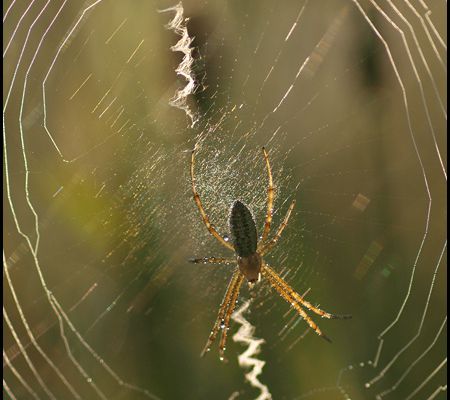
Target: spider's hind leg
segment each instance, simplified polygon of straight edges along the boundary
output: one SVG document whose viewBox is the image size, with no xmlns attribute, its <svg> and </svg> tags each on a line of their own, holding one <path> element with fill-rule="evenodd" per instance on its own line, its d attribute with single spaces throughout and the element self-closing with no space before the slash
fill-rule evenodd
<svg viewBox="0 0 450 400">
<path fill-rule="evenodd" d="M 280 238 L 283 231 L 287 225 L 289 220 L 289 218 L 296 203 L 296 200 L 294 199 L 291 204 L 287 212 L 283 221 L 279 227 L 275 235 L 269 242 L 265 243 L 261 240 L 258 247 L 258 251 L 259 251 L 261 255 L 263 255 L 269 252 L 276 244 Z"/>
<path fill-rule="evenodd" d="M 191 176 L 191 183 L 193 195 L 194 200 L 198 208 L 201 215 L 203 221 L 210 234 L 216 238 L 221 244 L 229 249 L 234 251 L 234 248 L 232 244 L 228 242 L 219 234 L 215 228 L 211 223 L 207 214 L 203 207 L 200 197 L 196 189 L 196 181 L 194 172 L 195 162 L 195 149 L 191 156 L 191 170 L 190 168 Z"/>
<path fill-rule="evenodd" d="M 268 154 L 264 146 L 262 149 L 264 158 L 265 160 L 268 178 L 267 197 L 267 210 L 266 215 L 265 222 L 261 239 L 261 243 L 267 239 L 269 233 L 273 215 L 273 210 L 274 194 L 275 196 L 274 190 L 272 173 Z"/>
</svg>

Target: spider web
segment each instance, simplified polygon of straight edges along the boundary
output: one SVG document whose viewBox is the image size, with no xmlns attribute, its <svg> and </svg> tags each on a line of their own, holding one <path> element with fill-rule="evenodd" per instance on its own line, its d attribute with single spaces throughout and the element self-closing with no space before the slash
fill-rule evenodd
<svg viewBox="0 0 450 400">
<path fill-rule="evenodd" d="M 442 1 L 366 0 L 273 2 L 168 2 L 99 0 L 85 2 L 15 1 L 4 3 L 3 178 L 4 185 L 3 316 L 3 397 L 13 399 L 201 399 L 205 398 L 376 399 L 444 399 L 447 393 L 446 236 L 446 3 Z M 227 234 L 227 212 L 233 200 L 240 198 L 252 209 L 260 230 L 264 221 L 267 180 L 261 146 L 268 148 L 276 187 L 274 226 L 280 223 L 293 198 L 298 204 L 279 244 L 265 260 L 311 302 L 332 313 L 353 314 L 353 320 L 315 320 L 334 343 L 323 342 L 266 283 L 258 284 L 253 292 L 243 287 L 227 347 L 228 363 L 220 363 L 215 345 L 204 359 L 199 358 L 231 273 L 229 266 L 195 265 L 186 262 L 190 257 L 231 256 L 205 230 L 192 199 L 189 174 L 190 150 L 197 147 L 196 184 L 208 213 L 220 233 Z"/>
</svg>

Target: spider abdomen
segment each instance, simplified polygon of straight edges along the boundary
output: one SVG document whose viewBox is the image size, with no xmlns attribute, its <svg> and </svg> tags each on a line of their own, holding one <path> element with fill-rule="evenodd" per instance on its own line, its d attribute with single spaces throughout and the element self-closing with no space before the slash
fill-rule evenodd
<svg viewBox="0 0 450 400">
<path fill-rule="evenodd" d="M 257 249 L 257 235 L 256 226 L 252 214 L 246 205 L 237 199 L 231 206 L 229 218 L 229 226 L 232 239 L 236 254 L 240 257 L 248 257 L 254 254 Z"/>
</svg>

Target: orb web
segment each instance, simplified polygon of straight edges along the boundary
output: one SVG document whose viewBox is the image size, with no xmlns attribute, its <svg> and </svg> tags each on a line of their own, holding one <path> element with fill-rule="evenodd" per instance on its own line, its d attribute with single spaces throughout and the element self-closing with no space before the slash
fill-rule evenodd
<svg viewBox="0 0 450 400">
<path fill-rule="evenodd" d="M 237 2 L 93 1 L 82 2 L 14 1 L 4 4 L 3 91 L 4 224 L 3 279 L 4 297 L 3 396 L 10 399 L 107 398 L 210 398 L 225 394 L 225 398 L 403 399 L 446 398 L 446 181 L 446 2 L 400 1 L 273 2 L 265 1 L 250 5 Z M 352 321 L 315 320 L 334 344 L 324 343 L 266 283 L 260 281 L 253 291 L 243 287 L 227 346 L 228 364 L 220 363 L 214 346 L 204 359 L 199 358 L 232 271 L 230 266 L 188 264 L 189 257 L 232 256 L 206 231 L 192 199 L 189 169 L 191 149 L 196 149 L 197 188 L 206 210 L 219 233 L 228 236 L 228 210 L 234 199 L 242 199 L 251 209 L 261 234 L 266 209 L 267 181 L 262 145 L 269 151 L 276 191 L 273 228 L 280 224 L 293 198 L 298 203 L 279 243 L 267 258 L 270 265 L 311 303 L 331 312 L 354 315 Z M 252 348 L 251 365 L 241 360 Z"/>
</svg>

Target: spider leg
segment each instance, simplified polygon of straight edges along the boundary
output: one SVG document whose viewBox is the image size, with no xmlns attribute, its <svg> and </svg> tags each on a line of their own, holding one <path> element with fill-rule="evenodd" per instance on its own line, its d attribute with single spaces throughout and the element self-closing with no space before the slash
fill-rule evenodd
<svg viewBox="0 0 450 400">
<path fill-rule="evenodd" d="M 286 301 L 291 304 L 291 305 L 307 323 L 317 334 L 327 341 L 331 343 L 331 341 L 320 329 L 317 325 L 307 314 L 300 305 L 284 287 L 280 285 L 280 284 L 269 271 L 268 267 L 265 264 L 262 268 L 262 275 L 267 278 L 270 284 L 280 295 Z"/>
<path fill-rule="evenodd" d="M 193 149 L 191 159 L 191 170 L 190 168 L 192 187 L 193 197 L 201 215 L 203 221 L 209 232 L 223 245 L 229 249 L 234 251 L 234 248 L 231 243 L 228 243 L 217 231 L 211 223 L 204 209 L 195 185 L 195 176 L 194 172 L 195 160 L 195 151 Z"/>
<path fill-rule="evenodd" d="M 275 245 L 278 241 L 281 236 L 282 233 L 286 226 L 287 226 L 289 218 L 296 203 L 295 199 L 294 199 L 291 204 L 289 208 L 283 221 L 279 227 L 274 237 L 268 242 L 264 244 L 260 241 L 260 247 L 258 250 L 261 256 L 265 254 L 271 250 Z"/>
<path fill-rule="evenodd" d="M 230 299 L 229 306 L 225 314 L 223 322 L 223 327 L 219 347 L 219 357 L 222 362 L 224 359 L 224 355 L 227 337 L 228 332 L 230 323 L 230 319 L 234 311 L 241 286 L 244 279 L 244 274 L 240 273 L 239 277 Z"/>
<path fill-rule="evenodd" d="M 267 210 L 263 232 L 261 238 L 261 242 L 264 242 L 267 238 L 270 231 L 271 221 L 272 223 L 273 208 L 274 194 L 273 179 L 268 154 L 264 146 L 262 149 L 266 165 L 268 178 L 267 199 Z"/>
<path fill-rule="evenodd" d="M 264 266 L 266 273 L 270 275 L 277 283 L 281 287 L 296 301 L 308 309 L 319 315 L 323 318 L 334 319 L 349 319 L 353 316 L 349 315 L 338 315 L 329 313 L 322 310 L 314 306 L 303 298 L 305 296 L 301 296 L 292 289 L 273 269 L 266 265 Z"/>
<path fill-rule="evenodd" d="M 217 317 L 206 344 L 201 354 L 201 358 L 209 351 L 212 344 L 216 338 L 219 331 L 224 325 L 224 317 L 231 303 L 231 300 L 235 291 L 237 285 L 241 286 L 243 276 L 237 267 L 231 278 L 226 291 L 219 310 Z"/>
<path fill-rule="evenodd" d="M 203 258 L 192 258 L 188 260 L 189 262 L 199 264 L 224 264 L 228 265 L 236 263 L 236 259 L 231 258 L 211 257 L 205 257 Z"/>
</svg>

